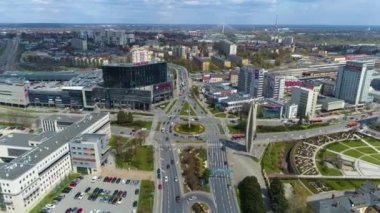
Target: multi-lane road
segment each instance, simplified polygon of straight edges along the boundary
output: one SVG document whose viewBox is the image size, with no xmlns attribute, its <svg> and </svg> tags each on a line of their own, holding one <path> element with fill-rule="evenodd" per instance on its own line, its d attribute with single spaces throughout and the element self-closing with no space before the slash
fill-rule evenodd
<svg viewBox="0 0 380 213">
<path fill-rule="evenodd" d="M 168 213 L 188 212 L 194 202 L 202 202 L 207 204 L 212 212 L 225 212 L 232 213 L 239 212 L 231 183 L 230 171 L 228 165 L 227 154 L 223 151 L 221 142 L 219 139 L 219 134 L 217 124 L 219 120 L 209 117 L 202 111 L 200 107 L 193 107 L 199 121 L 206 127 L 206 131 L 202 136 L 207 142 L 208 162 L 208 166 L 211 170 L 212 174 L 209 180 L 210 182 L 211 193 L 201 192 L 196 191 L 194 192 L 184 193 L 183 186 L 178 149 L 175 143 L 179 136 L 174 134 L 171 128 L 175 123 L 180 121 L 179 113 L 184 102 L 188 101 L 192 107 L 198 105 L 190 96 L 189 88 L 187 78 L 187 73 L 185 69 L 177 66 L 179 77 L 179 82 L 183 82 L 179 89 L 180 96 L 177 99 L 177 101 L 170 113 L 166 116 L 162 111 L 158 118 L 161 123 L 160 132 L 156 133 L 155 138 L 159 145 L 158 152 L 159 160 L 156 164 L 156 168 L 160 170 L 159 177 L 156 170 L 157 182 L 156 187 L 161 187 L 158 191 L 158 195 L 157 207 L 161 212 Z"/>
</svg>

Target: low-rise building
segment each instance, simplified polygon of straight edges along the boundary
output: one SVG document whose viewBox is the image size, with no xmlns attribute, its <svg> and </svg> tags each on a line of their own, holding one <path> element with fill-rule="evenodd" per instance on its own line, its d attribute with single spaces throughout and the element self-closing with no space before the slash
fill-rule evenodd
<svg viewBox="0 0 380 213">
<path fill-rule="evenodd" d="M 72 39 L 71 40 L 71 47 L 77 50 L 84 51 L 88 50 L 87 49 L 87 40 L 78 38 L 74 38 Z"/>
<path fill-rule="evenodd" d="M 8 105 L 21 107 L 25 107 L 29 105 L 28 89 L 28 85 L 23 83 L 19 83 L 21 84 L 10 84 L 12 85 L 6 84 L 0 84 L 0 104 L 3 105 Z"/>
<path fill-rule="evenodd" d="M 324 111 L 330 111 L 342 109 L 345 107 L 345 101 L 340 99 L 332 98 L 323 97 L 318 99 L 317 103 L 322 105 L 321 109 Z"/>
<path fill-rule="evenodd" d="M 238 66 L 245 66 L 249 65 L 249 60 L 236 55 L 230 55 L 226 58 L 230 61 Z"/>
<path fill-rule="evenodd" d="M 228 59 L 227 61 L 226 59 L 219 56 L 217 56 L 213 55 L 212 57 L 211 55 L 211 62 L 215 65 L 222 69 L 226 68 L 230 68 L 231 67 L 231 63 Z"/>
<path fill-rule="evenodd" d="M 209 63 L 208 59 L 197 56 L 194 56 L 193 58 L 193 62 L 199 67 L 197 68 L 204 70 L 202 71 L 206 71 L 210 70 L 210 61 Z"/>
<path fill-rule="evenodd" d="M 243 104 L 248 103 L 253 100 L 248 94 L 236 93 L 235 93 L 227 96 L 219 99 L 219 100 L 215 105 L 217 108 L 225 112 L 233 113 L 237 113 L 240 111 L 241 111 Z"/>
</svg>

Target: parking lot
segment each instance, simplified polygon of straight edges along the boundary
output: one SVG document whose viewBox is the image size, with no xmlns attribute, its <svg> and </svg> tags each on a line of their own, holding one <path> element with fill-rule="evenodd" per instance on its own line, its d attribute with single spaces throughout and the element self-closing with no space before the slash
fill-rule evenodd
<svg viewBox="0 0 380 213">
<path fill-rule="evenodd" d="M 74 212 L 79 212 L 81 207 L 83 213 L 94 212 L 92 213 L 108 212 L 112 213 L 117 212 L 137 212 L 137 204 L 140 185 L 140 181 L 134 180 L 121 179 L 118 184 L 116 180 L 112 182 L 104 182 L 104 177 L 96 180 L 91 176 L 84 176 L 84 179 L 79 182 L 69 193 L 65 194 L 65 198 L 61 200 L 51 212 L 56 213 L 61 213 L 66 212 L 68 208 L 78 208 Z M 91 195 L 94 195 L 94 191 L 96 188 L 104 190 L 93 200 L 89 199 Z M 77 195 L 83 192 L 83 197 Z M 135 207 L 132 205 L 135 201 Z M 89 192 L 85 192 L 86 188 Z M 114 190 L 118 190 L 117 194 Z M 88 190 L 89 186 L 92 189 Z"/>
</svg>

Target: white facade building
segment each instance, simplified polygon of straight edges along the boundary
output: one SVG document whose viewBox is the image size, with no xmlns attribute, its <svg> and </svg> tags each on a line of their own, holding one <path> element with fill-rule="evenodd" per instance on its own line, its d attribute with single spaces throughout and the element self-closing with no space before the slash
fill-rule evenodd
<svg viewBox="0 0 380 213">
<path fill-rule="evenodd" d="M 15 84 L 11 85 L 5 84 L 0 84 L 0 104 L 5 105 L 13 105 L 18 106 L 25 107 L 29 105 L 28 89 L 28 85 L 24 84 Z"/>
<path fill-rule="evenodd" d="M 128 54 L 129 60 L 132 63 L 136 63 L 147 62 L 151 61 L 151 56 L 147 48 L 142 47 L 136 48 L 132 48 Z"/>
<path fill-rule="evenodd" d="M 36 135 L 34 139 L 30 139 L 33 143 L 28 143 L 24 145 L 30 149 L 19 155 L 14 159 L 8 163 L 0 164 L 0 195 L 5 206 L 5 211 L 19 213 L 29 212 L 37 203 L 60 183 L 72 170 L 71 158 L 69 150 L 69 141 L 78 136 L 85 134 L 89 134 L 96 133 L 109 135 L 110 128 L 109 123 L 109 113 L 91 113 L 82 118 L 78 121 L 60 131 L 59 133 L 43 135 L 43 137 Z M 0 145 L 0 150 L 6 149 L 2 145 L 7 142 L 3 141 Z M 33 142 L 38 140 L 38 144 Z"/>
<path fill-rule="evenodd" d="M 223 40 L 219 42 L 219 47 L 220 51 L 222 51 L 226 56 L 231 55 L 236 55 L 237 53 L 237 45 L 231 42 L 232 41 L 225 40 Z"/>
<path fill-rule="evenodd" d="M 303 117 L 307 116 L 311 118 L 315 117 L 315 114 L 317 106 L 317 102 L 320 89 L 320 86 L 317 86 L 312 89 L 297 86 L 292 88 L 292 97 L 291 102 L 298 105 L 298 110 L 297 115 Z"/>
</svg>

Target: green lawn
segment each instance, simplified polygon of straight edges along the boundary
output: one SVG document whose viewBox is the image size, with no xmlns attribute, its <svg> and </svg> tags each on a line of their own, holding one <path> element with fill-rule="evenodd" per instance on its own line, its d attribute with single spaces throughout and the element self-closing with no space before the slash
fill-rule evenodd
<svg viewBox="0 0 380 213">
<path fill-rule="evenodd" d="M 138 213 L 149 213 L 153 212 L 154 192 L 155 188 L 154 183 L 153 181 L 143 180 L 142 179 L 140 190 L 138 204 Z"/>
<path fill-rule="evenodd" d="M 67 177 L 49 193 L 29 212 L 32 213 L 39 213 L 45 206 L 47 204 L 52 202 L 54 198 L 61 194 L 63 189 L 67 186 L 70 182 L 79 177 L 79 176 L 80 175 L 75 173 L 71 174 Z"/>
<path fill-rule="evenodd" d="M 185 101 L 180 111 L 180 115 L 185 116 L 189 115 L 189 109 L 190 111 L 190 116 L 196 116 L 196 114 L 192 107 L 190 105 L 187 101 Z"/>
<path fill-rule="evenodd" d="M 198 123 L 190 123 L 190 128 L 188 124 L 189 123 L 179 123 L 174 126 L 174 131 L 180 133 L 185 134 L 189 134 L 193 135 L 196 134 L 200 134 L 204 132 L 205 131 L 205 127 L 202 125 Z"/>
<path fill-rule="evenodd" d="M 339 142 L 342 143 L 348 146 L 353 147 L 368 146 L 360 140 L 349 140 L 345 141 Z"/>
<path fill-rule="evenodd" d="M 278 143 L 270 143 L 267 148 L 261 161 L 262 167 L 268 173 L 281 172 L 281 167 L 280 169 L 281 162 L 286 156 L 287 147 L 293 145 L 292 143 L 286 142 L 280 142 Z"/>
<path fill-rule="evenodd" d="M 363 139 L 370 144 L 374 146 L 380 146 L 380 141 L 374 138 L 368 137 L 364 137 Z"/>
<path fill-rule="evenodd" d="M 324 158 L 329 157 L 337 157 L 337 154 L 336 154 L 324 149 L 321 149 L 318 153 L 316 159 L 316 163 L 319 171 L 322 175 L 331 176 L 340 176 L 343 174 L 336 168 L 331 168 L 325 165 L 324 166 L 323 160 Z"/>
<path fill-rule="evenodd" d="M 111 124 L 114 125 L 126 127 L 133 128 L 141 129 L 144 128 L 148 130 L 150 130 L 152 126 L 152 121 L 135 120 L 131 123 L 129 123 L 121 125 L 116 122 L 117 121 L 112 121 Z"/>
<path fill-rule="evenodd" d="M 365 156 L 359 159 L 375 164 L 378 165 L 380 165 L 380 159 L 376 158 L 371 155 L 372 156 Z"/>
<path fill-rule="evenodd" d="M 363 155 L 362 153 L 357 151 L 353 149 L 346 151 L 342 153 L 342 154 L 353 157 L 354 158 L 358 158 L 362 156 Z"/>
<path fill-rule="evenodd" d="M 323 180 L 322 182 L 326 184 L 330 189 L 335 190 L 343 190 L 354 189 L 360 187 L 366 180 L 347 179 L 342 179 L 340 180 Z M 379 184 L 380 182 L 380 180 L 371 180 L 372 183 Z"/>
<path fill-rule="evenodd" d="M 237 125 L 227 125 L 227 126 L 229 130 L 230 134 L 243 134 L 246 133 L 242 130 L 238 128 L 237 129 Z"/>
<path fill-rule="evenodd" d="M 219 113 L 214 114 L 215 117 L 224 118 L 228 117 L 227 116 L 225 113 L 221 112 Z"/>
<path fill-rule="evenodd" d="M 176 99 L 172 101 L 168 106 L 166 110 L 166 113 L 169 113 L 172 109 L 177 101 Z"/>
<path fill-rule="evenodd" d="M 124 155 L 118 156 L 116 158 L 116 165 L 121 168 L 128 168 L 140 170 L 151 171 L 153 170 L 153 147 L 151 146 L 137 146 L 135 152 L 128 152 L 123 154 L 126 155 L 132 155 L 130 159 L 131 160 L 124 160 L 125 158 L 123 160 Z"/>
<path fill-rule="evenodd" d="M 325 148 L 333 151 L 340 152 L 344 151 L 345 150 L 349 149 L 350 148 L 338 142 L 337 143 L 333 143 L 326 146 Z"/>
<path fill-rule="evenodd" d="M 356 148 L 356 150 L 362 152 L 366 154 L 371 154 L 378 153 L 377 151 L 370 147 L 359 147 L 361 148 Z"/>
</svg>

